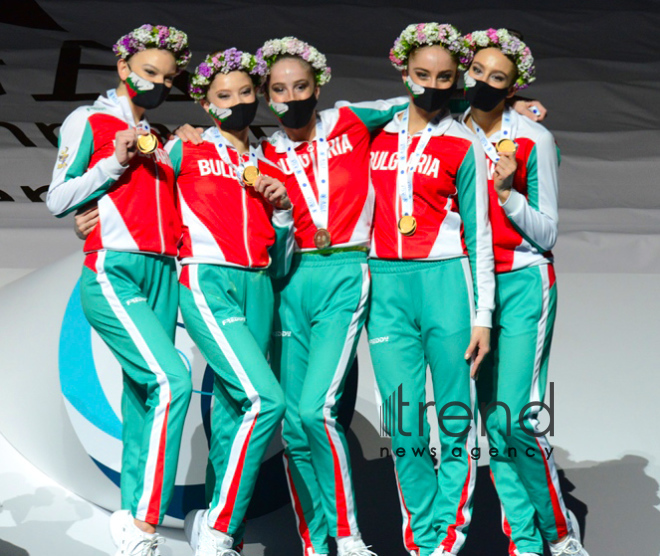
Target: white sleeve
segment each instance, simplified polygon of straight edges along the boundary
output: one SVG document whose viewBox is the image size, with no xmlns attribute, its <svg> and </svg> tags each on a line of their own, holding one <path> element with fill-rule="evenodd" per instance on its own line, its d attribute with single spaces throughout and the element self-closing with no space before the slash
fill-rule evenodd
<svg viewBox="0 0 660 556">
<path fill-rule="evenodd" d="M 57 216 L 63 216 L 105 193 L 112 184 L 119 179 L 128 166 L 122 166 L 114 154 L 102 160 L 90 170 L 89 163 L 94 150 L 94 140 L 91 126 L 88 119 L 88 108 L 81 107 L 68 116 L 60 130 L 58 157 L 53 171 L 52 180 L 47 193 L 46 203 L 50 211 Z"/>
<path fill-rule="evenodd" d="M 527 160 L 527 198 L 513 189 L 507 201 L 501 205 L 509 219 L 524 237 L 542 252 L 548 251 L 554 247 L 557 238 L 558 222 L 558 184 L 557 180 L 558 166 L 558 159 L 557 148 L 551 132 L 544 131 L 538 138 Z"/>
</svg>

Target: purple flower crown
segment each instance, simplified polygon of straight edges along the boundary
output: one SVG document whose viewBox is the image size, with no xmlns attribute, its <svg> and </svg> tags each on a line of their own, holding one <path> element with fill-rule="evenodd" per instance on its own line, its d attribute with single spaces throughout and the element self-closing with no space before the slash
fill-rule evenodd
<svg viewBox="0 0 660 556">
<path fill-rule="evenodd" d="M 168 50 L 174 55 L 178 69 L 184 68 L 190 60 L 191 54 L 188 44 L 188 39 L 185 33 L 173 27 L 169 27 L 160 25 L 154 26 L 149 24 L 145 24 L 125 35 L 121 37 L 113 47 L 113 52 L 122 59 L 126 59 L 136 53 L 151 48 L 155 48 Z"/>
<path fill-rule="evenodd" d="M 416 49 L 425 46 L 440 45 L 458 58 L 460 70 L 466 70 L 472 59 L 473 54 L 466 45 L 459 31 L 452 24 L 441 24 L 433 22 L 408 25 L 396 40 L 390 52 L 389 58 L 393 66 L 400 71 L 407 69 L 408 61 L 411 52 Z"/>
<path fill-rule="evenodd" d="M 513 35 L 506 29 L 497 29 L 492 28 L 485 30 L 475 31 L 464 36 L 465 47 L 469 48 L 473 56 L 477 51 L 485 48 L 494 47 L 499 49 L 515 63 L 518 74 L 517 80 L 514 84 L 514 90 L 520 90 L 525 88 L 536 79 L 535 74 L 536 71 L 534 63 L 534 59 L 528 46 L 521 40 Z"/>
<path fill-rule="evenodd" d="M 209 87 L 215 76 L 219 73 L 229 73 L 233 71 L 245 71 L 252 79 L 257 88 L 267 73 L 267 64 L 257 53 L 257 56 L 230 47 L 230 49 L 210 54 L 204 60 L 196 69 L 190 80 L 189 93 L 194 100 L 199 101 L 205 98 Z"/>
</svg>

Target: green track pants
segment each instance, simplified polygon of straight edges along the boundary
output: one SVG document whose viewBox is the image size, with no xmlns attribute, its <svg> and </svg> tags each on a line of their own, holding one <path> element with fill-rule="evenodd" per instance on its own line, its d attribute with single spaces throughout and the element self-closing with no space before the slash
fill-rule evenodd
<svg viewBox="0 0 660 556">
<path fill-rule="evenodd" d="M 192 389 L 190 376 L 173 344 L 176 324 L 178 297 L 175 261 L 169 257 L 138 253 L 100 251 L 86 256 L 81 279 L 82 306 L 87 319 L 122 365 L 124 386 L 122 399 L 123 443 L 121 478 L 122 508 L 130 510 L 135 518 L 153 524 L 161 523 L 172 496 L 183 427 Z"/>
<path fill-rule="evenodd" d="M 271 334 L 273 314 L 273 294 L 271 280 L 267 272 L 207 264 L 184 265 L 180 280 L 180 305 L 187 331 L 215 373 L 209 461 L 212 468 L 213 489 L 208 516 L 208 525 L 232 536 L 240 542 L 242 535 L 242 525 L 254 488 L 263 456 L 284 415 L 284 398 L 281 388 L 266 359 Z"/>
<path fill-rule="evenodd" d="M 409 552 L 418 556 L 429 556 L 439 546 L 455 555 L 463 546 L 471 517 L 472 498 L 476 477 L 476 461 L 470 454 L 476 446 L 474 381 L 470 377 L 470 367 L 463 357 L 470 341 L 473 308 L 472 281 L 468 259 L 460 258 L 438 261 L 396 261 L 373 259 L 369 261 L 372 277 L 372 294 L 370 316 L 367 324 L 372 361 L 381 399 L 383 425 L 391 437 L 403 522 L 404 545 Z M 445 430 L 440 427 L 441 461 L 437 476 L 429 446 L 430 434 L 426 411 L 431 418 L 439 418 Z M 426 406 L 426 374 L 427 364 L 431 372 L 435 405 Z"/>
<path fill-rule="evenodd" d="M 556 287 L 553 265 L 541 265 L 496 275 L 496 308 L 494 316 L 491 352 L 485 362 L 478 381 L 479 403 L 491 446 L 499 453 L 491 459 L 492 477 L 502 505 L 504 531 L 511 540 L 509 551 L 543 553 L 543 539 L 554 541 L 566 535 L 570 529 L 551 447 L 544 434 L 537 437 L 527 433 L 538 432 L 540 405 L 545 396 L 549 355 L 556 311 Z M 518 423 L 522 413 L 525 430 Z"/>
<path fill-rule="evenodd" d="M 349 453 L 343 428 L 337 421 L 338 406 L 343 392 L 345 379 L 353 361 L 359 337 L 366 318 L 369 287 L 369 275 L 365 253 L 355 251 L 327 254 L 295 254 L 289 278 L 277 283 L 276 304 L 278 308 L 274 328 L 273 364 L 277 367 L 286 402 L 286 411 L 283 429 L 286 473 L 305 555 L 328 553 L 327 537 L 355 535 L 358 529 Z"/>
</svg>

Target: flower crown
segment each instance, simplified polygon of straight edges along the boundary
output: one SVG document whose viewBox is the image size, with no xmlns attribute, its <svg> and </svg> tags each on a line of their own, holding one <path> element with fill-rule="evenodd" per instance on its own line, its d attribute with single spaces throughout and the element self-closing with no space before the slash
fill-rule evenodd
<svg viewBox="0 0 660 556">
<path fill-rule="evenodd" d="M 331 78 L 331 68 L 327 66 L 327 62 L 326 57 L 315 48 L 307 43 L 294 37 L 286 37 L 279 39 L 267 40 L 257 52 L 257 57 L 263 59 L 267 65 L 267 76 L 275 62 L 283 55 L 288 55 L 297 56 L 309 63 L 314 71 L 315 79 L 317 85 L 322 86 L 328 83 Z"/>
<path fill-rule="evenodd" d="M 486 30 L 478 31 L 465 35 L 464 40 L 466 45 L 471 51 L 473 56 L 479 50 L 485 48 L 494 47 L 499 49 L 515 63 L 518 75 L 516 82 L 514 84 L 514 90 L 519 90 L 528 87 L 531 82 L 535 81 L 535 72 L 534 59 L 528 46 L 521 40 L 517 37 L 513 35 L 506 29 L 497 29 L 491 28 Z"/>
<path fill-rule="evenodd" d="M 185 67 L 190 59 L 191 53 L 188 47 L 188 39 L 185 33 L 173 27 L 162 26 L 162 25 L 153 26 L 149 24 L 145 24 L 140 27 L 121 37 L 113 47 L 113 52 L 122 59 L 126 59 L 136 53 L 151 48 L 164 49 L 170 51 L 175 57 L 177 66 L 181 69 Z"/>
<path fill-rule="evenodd" d="M 194 100 L 199 101 L 205 98 L 209 87 L 215 76 L 219 73 L 229 73 L 233 71 L 245 71 L 251 77 L 256 88 L 267 73 L 266 63 L 262 58 L 233 48 L 210 54 L 205 59 L 195 70 L 190 80 L 189 93 Z"/>
<path fill-rule="evenodd" d="M 441 24 L 433 22 L 408 25 L 395 41 L 390 53 L 389 58 L 393 66 L 400 71 L 407 69 L 408 61 L 411 52 L 416 49 L 425 46 L 440 45 L 458 58 L 460 70 L 466 70 L 474 55 L 467 46 L 458 30 L 452 24 Z"/>
</svg>

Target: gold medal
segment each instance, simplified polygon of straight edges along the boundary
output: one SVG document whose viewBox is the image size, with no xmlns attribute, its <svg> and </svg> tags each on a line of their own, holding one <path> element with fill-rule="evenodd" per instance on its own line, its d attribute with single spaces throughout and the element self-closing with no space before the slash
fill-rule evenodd
<svg viewBox="0 0 660 556">
<path fill-rule="evenodd" d="M 260 172 L 258 168 L 254 166 L 248 166 L 244 168 L 242 179 L 245 185 L 253 187 L 255 184 L 256 180 L 260 174 Z"/>
<path fill-rule="evenodd" d="M 497 152 L 502 153 L 515 153 L 517 149 L 517 144 L 513 140 L 505 138 L 500 140 L 496 145 Z"/>
<path fill-rule="evenodd" d="M 316 232 L 314 236 L 314 243 L 317 248 L 321 250 L 326 249 L 331 245 L 331 238 L 330 234 L 328 230 L 324 228 L 319 228 Z"/>
<path fill-rule="evenodd" d="M 416 231 L 417 225 L 415 217 L 410 215 L 404 215 L 399 219 L 398 224 L 398 228 L 401 234 L 405 236 L 412 236 Z"/>
<path fill-rule="evenodd" d="M 139 135 L 137 139 L 137 147 L 140 152 L 144 154 L 149 154 L 153 153 L 156 149 L 158 145 L 158 141 L 156 137 L 152 132 L 147 135 Z"/>
</svg>

